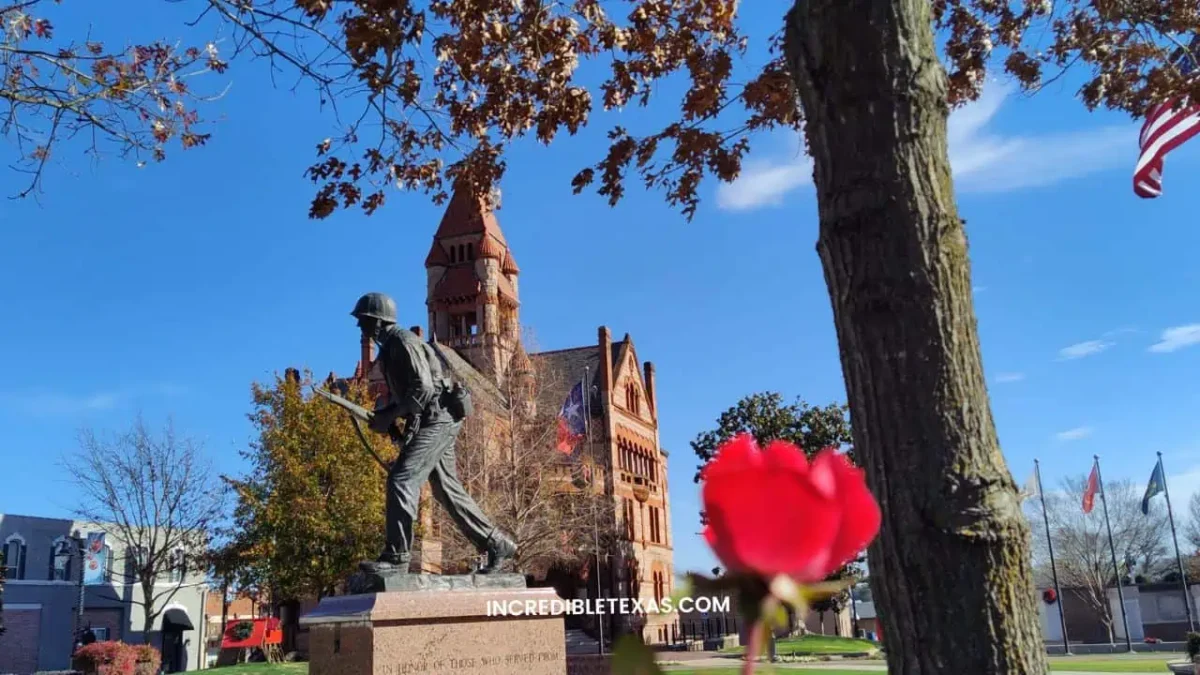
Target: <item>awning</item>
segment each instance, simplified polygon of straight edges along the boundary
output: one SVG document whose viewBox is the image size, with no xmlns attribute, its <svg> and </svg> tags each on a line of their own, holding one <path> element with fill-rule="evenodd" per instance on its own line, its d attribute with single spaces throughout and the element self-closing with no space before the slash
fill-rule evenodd
<svg viewBox="0 0 1200 675">
<path fill-rule="evenodd" d="M 194 630 L 194 626 L 186 611 L 180 608 L 175 607 L 164 610 L 162 622 L 164 630 L 172 629 L 184 631 L 189 631 Z"/>
</svg>

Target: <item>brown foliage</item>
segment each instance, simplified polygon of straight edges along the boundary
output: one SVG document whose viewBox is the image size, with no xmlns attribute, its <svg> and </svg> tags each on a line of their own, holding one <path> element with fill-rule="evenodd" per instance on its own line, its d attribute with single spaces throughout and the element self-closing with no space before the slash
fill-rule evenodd
<svg viewBox="0 0 1200 675">
<path fill-rule="evenodd" d="M 89 39 L 81 44 L 59 36 L 47 14 L 58 4 L 35 0 L 0 0 L 0 128 L 16 145 L 19 158 L 17 169 L 31 175 L 26 188 L 17 196 L 24 197 L 35 191 L 55 145 L 81 135 L 92 154 L 107 146 L 143 161 L 165 159 L 167 143 L 174 139 L 185 149 L 205 144 L 210 134 L 200 132 L 200 118 L 193 106 L 198 99 L 188 83 L 195 75 L 208 71 L 223 73 L 227 66 L 212 43 L 203 48 L 185 47 L 159 42 L 117 48 Z"/>
<path fill-rule="evenodd" d="M 698 205 L 697 187 L 706 172 L 732 181 L 747 149 L 745 131 L 784 125 L 798 128 L 799 118 L 789 78 L 777 57 L 751 81 L 735 85 L 732 72 L 748 46 L 734 24 L 736 2 L 729 0 L 643 0 L 621 4 L 596 0 L 551 3 L 513 0 L 399 1 L 356 0 L 338 5 L 311 0 L 209 0 L 210 8 L 240 29 L 240 47 L 292 67 L 321 89 L 323 100 L 335 105 L 364 102 L 363 108 L 346 118 L 347 134 L 317 144 L 318 160 L 307 173 L 319 187 L 309 215 L 323 219 L 339 208 L 357 206 L 371 214 L 382 204 L 387 186 L 425 190 L 441 203 L 448 195 L 444 182 L 461 183 L 481 196 L 489 194 L 504 172 L 503 152 L 516 140 L 530 135 L 546 145 L 564 131 L 572 135 L 588 124 L 595 109 L 612 110 L 649 105 L 653 83 L 678 75 L 691 85 L 678 103 L 678 120 L 642 136 L 618 125 L 609 132 L 610 150 L 602 160 L 578 173 L 572 182 L 577 192 L 599 180 L 597 190 L 615 204 L 623 195 L 625 174 L 633 169 L 648 186 L 664 189 L 670 201 L 690 216 Z M 579 73 L 587 60 L 607 64 L 606 78 L 590 88 Z"/>
<path fill-rule="evenodd" d="M 337 4 L 316 0 L 206 0 L 203 11 L 235 28 L 236 52 L 262 56 L 319 88 L 322 103 L 332 107 L 346 133 L 316 143 L 317 158 L 306 174 L 318 186 L 309 215 L 323 219 L 340 208 L 358 207 L 370 215 L 383 204 L 388 187 L 425 191 L 441 204 L 457 182 L 481 195 L 489 195 L 505 172 L 504 153 L 516 140 L 531 136 L 543 144 L 586 127 L 595 112 L 649 106 L 654 83 L 674 78 L 685 83 L 674 121 L 653 130 L 612 126 L 606 155 L 572 177 L 576 193 L 593 186 L 613 204 L 621 200 L 631 173 L 691 218 L 699 204 L 698 187 L 707 174 L 732 182 L 749 150 L 748 132 L 782 127 L 800 131 L 802 120 L 795 87 L 781 56 L 778 34 L 770 39 L 767 63 L 745 82 L 734 78 L 749 46 L 736 23 L 736 0 L 655 0 L 544 2 L 509 0 L 355 0 Z M 1073 65 L 1091 70 L 1079 93 L 1088 108 L 1104 106 L 1138 115 L 1169 94 L 1200 93 L 1200 79 L 1181 73 L 1175 60 L 1200 25 L 1200 12 L 1193 3 L 1097 0 L 932 0 L 932 18 L 944 35 L 952 105 L 977 97 L 988 66 L 997 64 L 1029 89 L 1038 89 Z M 186 79 L 190 69 L 226 71 L 214 47 L 178 49 L 160 42 L 115 52 L 93 41 L 80 45 L 59 41 L 50 21 L 36 13 L 42 0 L 0 6 L 0 18 L 8 29 L 0 43 L 0 100 L 7 101 L 6 128 L 17 141 L 33 190 L 55 140 L 89 130 L 95 138 L 162 160 L 166 142 L 175 137 L 185 149 L 206 142 Z M 594 61 L 603 77 L 580 75 Z"/>
<path fill-rule="evenodd" d="M 588 124 L 596 111 L 648 106 L 655 83 L 675 77 L 686 85 L 675 120 L 660 128 L 636 131 L 619 124 L 609 131 L 606 155 L 571 179 L 576 193 L 592 186 L 613 205 L 623 197 L 629 174 L 658 190 L 690 220 L 699 204 L 698 188 L 706 173 L 726 182 L 736 178 L 749 147 L 748 132 L 776 128 L 801 129 L 802 115 L 793 81 L 783 61 L 778 34 L 770 39 L 767 63 L 746 82 L 733 77 L 749 43 L 736 24 L 736 0 L 657 0 L 542 2 L 510 0 L 400 1 L 356 0 L 338 5 L 310 0 L 209 0 L 210 6 L 241 30 L 241 46 L 291 66 L 321 89 L 323 101 L 334 105 L 366 102 L 345 121 L 348 132 L 317 144 L 318 159 L 307 172 L 318 188 L 309 215 L 322 219 L 340 208 L 357 206 L 370 215 L 383 204 L 387 186 L 425 190 L 440 204 L 447 196 L 446 181 L 488 196 L 505 171 L 504 153 L 513 142 L 528 135 L 547 145 L 563 131 L 573 135 Z M 979 95 L 988 66 L 997 64 L 1029 89 L 1038 89 L 1074 63 L 1092 70 L 1079 95 L 1090 109 L 1102 105 L 1141 116 L 1149 105 L 1171 94 L 1200 92 L 1200 80 L 1181 74 L 1172 59 L 1200 24 L 1200 11 L 1193 4 L 1072 0 L 1053 6 L 1048 0 L 932 0 L 932 19 L 944 35 L 951 105 L 971 100 Z M 593 85 L 580 74 L 587 62 L 596 62 L 605 77 Z"/>
</svg>

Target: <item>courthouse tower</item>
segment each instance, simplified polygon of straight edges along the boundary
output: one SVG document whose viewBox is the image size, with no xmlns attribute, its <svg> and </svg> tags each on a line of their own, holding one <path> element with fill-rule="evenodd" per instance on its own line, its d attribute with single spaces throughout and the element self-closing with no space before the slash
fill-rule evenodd
<svg viewBox="0 0 1200 675">
<path fill-rule="evenodd" d="M 502 380 L 520 341 L 518 278 L 519 270 L 493 212 L 484 199 L 472 199 L 465 191 L 456 191 L 451 199 L 433 239 L 426 261 L 427 279 L 427 303 L 430 330 L 436 341 L 456 350 L 475 366 L 496 381 Z"/>
</svg>

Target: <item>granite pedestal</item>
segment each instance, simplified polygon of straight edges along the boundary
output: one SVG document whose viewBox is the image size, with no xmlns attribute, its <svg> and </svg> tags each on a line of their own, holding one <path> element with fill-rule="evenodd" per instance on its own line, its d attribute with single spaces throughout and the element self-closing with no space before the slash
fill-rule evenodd
<svg viewBox="0 0 1200 675">
<path fill-rule="evenodd" d="M 309 675 L 565 675 L 567 667 L 563 616 L 537 613 L 560 599 L 552 588 L 528 589 L 520 575 L 396 575 L 376 579 L 359 587 L 387 589 L 325 598 L 299 622 L 309 630 Z"/>
</svg>

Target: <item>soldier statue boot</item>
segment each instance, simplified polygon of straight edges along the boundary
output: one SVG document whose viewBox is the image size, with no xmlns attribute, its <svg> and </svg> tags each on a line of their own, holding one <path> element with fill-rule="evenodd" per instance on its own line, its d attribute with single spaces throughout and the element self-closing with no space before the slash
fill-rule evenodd
<svg viewBox="0 0 1200 675">
<path fill-rule="evenodd" d="M 478 574 L 489 574 L 497 572 L 503 565 L 514 557 L 517 551 L 516 544 L 508 537 L 497 529 L 492 534 L 489 538 L 485 549 L 487 557 L 486 564 L 477 571 Z"/>
<path fill-rule="evenodd" d="M 393 574 L 407 574 L 409 571 L 411 558 L 409 556 L 399 555 L 385 549 L 374 562 L 364 562 L 360 564 L 360 568 L 371 573 L 392 575 Z"/>
</svg>

